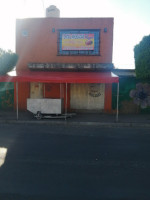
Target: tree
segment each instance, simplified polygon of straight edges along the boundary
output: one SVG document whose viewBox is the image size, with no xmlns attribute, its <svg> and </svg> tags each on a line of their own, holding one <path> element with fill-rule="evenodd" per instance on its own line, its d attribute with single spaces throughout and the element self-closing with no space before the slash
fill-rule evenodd
<svg viewBox="0 0 150 200">
<path fill-rule="evenodd" d="M 140 43 L 135 46 L 134 49 L 135 66 L 136 70 L 136 74 L 137 78 L 143 78 L 141 79 L 145 78 L 144 79 L 150 78 L 150 35 L 146 36 L 144 36 Z"/>
<path fill-rule="evenodd" d="M 0 75 L 2 75 L 6 74 L 6 73 L 11 71 L 15 66 L 17 62 L 18 58 L 18 55 L 9 50 L 10 51 L 6 51 L 0 48 Z"/>
</svg>

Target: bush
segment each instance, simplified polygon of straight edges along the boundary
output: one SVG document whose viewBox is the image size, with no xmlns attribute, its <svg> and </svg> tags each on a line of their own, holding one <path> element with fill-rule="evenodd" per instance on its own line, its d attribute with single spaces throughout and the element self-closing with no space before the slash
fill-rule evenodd
<svg viewBox="0 0 150 200">
<path fill-rule="evenodd" d="M 0 49 L 0 75 L 2 75 L 6 74 L 6 73 L 11 71 L 15 66 L 17 62 L 18 59 L 18 55 L 9 50 L 10 51 L 6 51 L 2 49 Z"/>
<path fill-rule="evenodd" d="M 143 37 L 142 41 L 134 47 L 134 54 L 135 62 L 136 74 L 137 78 L 141 78 L 143 79 L 150 78 L 150 35 Z"/>
</svg>

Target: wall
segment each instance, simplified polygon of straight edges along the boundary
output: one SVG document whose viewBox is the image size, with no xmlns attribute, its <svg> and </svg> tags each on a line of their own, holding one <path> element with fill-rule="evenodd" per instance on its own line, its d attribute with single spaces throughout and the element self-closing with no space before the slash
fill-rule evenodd
<svg viewBox="0 0 150 200">
<path fill-rule="evenodd" d="M 104 112 L 107 113 L 111 113 L 112 111 L 112 84 L 105 84 L 105 97 Z"/>
<path fill-rule="evenodd" d="M 44 86 L 44 94 L 45 92 L 44 96 L 45 98 L 49 98 L 56 99 L 54 98 L 58 99 L 57 98 L 59 99 L 60 98 L 64 100 L 64 105 L 63 109 L 65 110 L 66 107 L 69 112 L 70 110 L 70 84 L 67 84 L 67 88 L 66 89 L 66 84 L 59 84 L 45 83 Z"/>
<path fill-rule="evenodd" d="M 16 53 L 20 56 L 16 67 L 17 71 L 22 70 L 28 70 L 27 66 L 29 62 L 43 63 L 47 62 L 52 63 L 112 63 L 112 57 L 113 35 L 113 18 L 37 18 L 33 19 L 21 19 L 16 21 Z M 100 56 L 57 56 L 57 35 L 59 29 L 101 29 L 100 36 Z M 22 36 L 22 31 L 25 30 L 29 33 L 27 37 Z M 107 28 L 107 33 L 104 32 L 104 28 Z M 54 34 L 52 31 L 53 27 L 55 30 Z"/>
<path fill-rule="evenodd" d="M 136 84 L 139 83 L 146 83 L 150 84 L 150 81 L 148 80 L 141 80 L 134 77 L 120 77 L 119 80 L 119 112 L 124 114 L 135 113 L 150 113 L 150 107 L 143 109 L 139 106 L 134 103 L 134 99 L 129 96 L 131 90 L 136 89 Z M 112 108 L 115 112 L 116 109 L 117 97 L 117 84 L 113 84 L 112 91 Z"/>
<path fill-rule="evenodd" d="M 19 110 L 21 110 L 26 111 L 27 109 L 27 98 L 31 97 L 30 96 L 30 83 L 20 83 L 22 82 L 18 83 L 18 106 Z M 16 108 L 16 85 L 14 88 L 14 108 Z"/>
<path fill-rule="evenodd" d="M 9 110 L 7 109 L 12 110 L 14 107 L 14 83 L 9 82 L 8 84 L 7 82 L 5 83 L 1 82 L 0 85 L 0 109 L 5 110 L 5 109 Z"/>
<path fill-rule="evenodd" d="M 43 84 L 43 86 L 42 87 L 46 89 L 42 90 L 43 94 L 42 96 L 41 92 L 41 85 L 38 85 L 37 91 L 34 91 L 33 94 L 31 94 L 32 92 L 30 85 L 30 83 L 18 83 L 18 106 L 19 110 L 27 111 L 27 98 L 37 98 L 37 96 L 41 98 L 43 95 L 43 97 L 48 98 L 60 98 L 64 99 L 64 110 L 67 108 L 68 111 L 70 111 L 70 84 L 67 84 L 67 96 L 66 93 L 66 85 L 62 83 L 60 88 L 60 84 L 55 84 L 47 83 Z M 14 108 L 16 108 L 16 85 L 14 88 Z M 35 86 L 37 85 L 35 83 L 31 83 L 33 88 Z"/>
</svg>

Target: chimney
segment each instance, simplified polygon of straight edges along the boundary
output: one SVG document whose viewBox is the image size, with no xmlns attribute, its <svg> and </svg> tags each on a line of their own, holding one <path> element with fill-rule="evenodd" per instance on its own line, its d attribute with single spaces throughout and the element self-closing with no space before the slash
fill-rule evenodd
<svg viewBox="0 0 150 200">
<path fill-rule="evenodd" d="M 60 16 L 60 10 L 54 5 L 49 6 L 46 10 L 46 17 L 57 18 L 61 17 Z"/>
</svg>

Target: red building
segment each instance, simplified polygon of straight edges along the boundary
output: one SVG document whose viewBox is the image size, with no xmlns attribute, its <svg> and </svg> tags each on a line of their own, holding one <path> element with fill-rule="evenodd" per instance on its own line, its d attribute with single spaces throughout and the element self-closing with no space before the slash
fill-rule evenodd
<svg viewBox="0 0 150 200">
<path fill-rule="evenodd" d="M 112 90 L 112 83 L 117 81 L 116 77 L 112 76 L 111 70 L 113 67 L 112 60 L 113 38 L 113 18 L 36 18 L 32 19 L 19 19 L 16 23 L 16 52 L 19 56 L 19 60 L 16 67 L 17 73 L 32 75 L 33 74 L 33 80 L 23 82 L 19 83 L 19 110 L 27 110 L 27 98 L 64 98 L 64 108 L 66 104 L 68 110 L 85 111 L 111 112 Z M 51 76 L 56 80 L 60 77 L 58 81 L 51 81 L 50 78 L 46 82 L 46 78 Z M 35 76 L 40 78 L 34 81 Z M 72 81 L 68 81 L 68 76 L 70 77 Z M 39 75 L 43 76 L 43 79 L 39 77 Z"/>
</svg>

